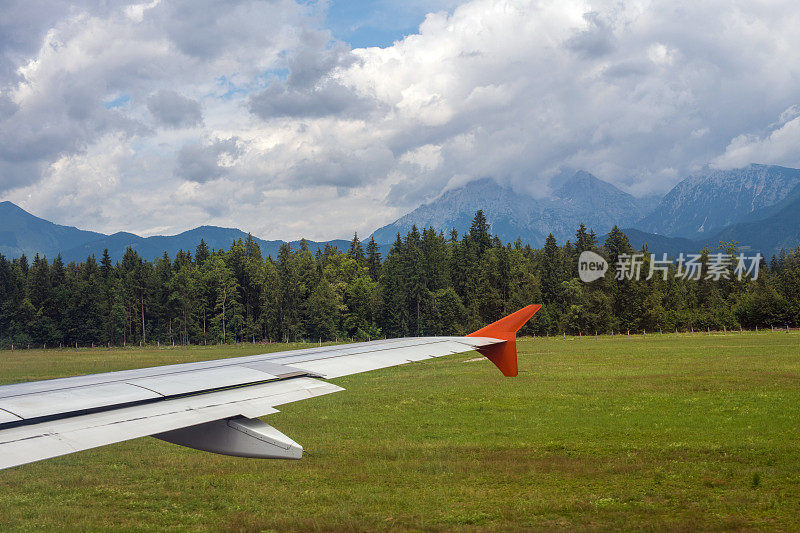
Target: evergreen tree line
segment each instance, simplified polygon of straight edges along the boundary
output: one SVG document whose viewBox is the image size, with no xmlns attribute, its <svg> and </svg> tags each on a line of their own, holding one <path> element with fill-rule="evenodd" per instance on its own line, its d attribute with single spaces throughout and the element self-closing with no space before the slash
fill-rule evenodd
<svg viewBox="0 0 800 533">
<path fill-rule="evenodd" d="M 31 262 L 24 256 L 9 261 L 0 254 L 0 343 L 1 347 L 156 344 L 198 344 L 267 341 L 334 340 L 427 335 L 462 335 L 529 304 L 542 302 L 545 306 L 521 333 L 541 335 L 641 331 L 800 326 L 800 248 L 761 265 L 758 279 L 705 279 L 712 251 L 706 249 L 701 256 L 702 272 L 699 281 L 676 278 L 673 265 L 665 281 L 659 274 L 645 280 L 650 260 L 646 248 L 641 279 L 614 279 L 614 265 L 620 255 L 635 252 L 624 233 L 615 227 L 601 245 L 595 234 L 581 225 L 574 240 L 559 246 L 551 234 L 541 250 L 518 242 L 505 245 L 492 233 L 481 210 L 464 236 L 414 228 L 403 237 L 398 234 L 384 261 L 374 240 L 364 244 L 355 236 L 346 252 L 327 245 L 313 253 L 304 240 L 295 251 L 287 244 L 282 245 L 276 258 L 264 257 L 253 238 L 234 241 L 228 250 L 210 250 L 203 240 L 194 251 L 179 251 L 173 260 L 167 253 L 154 262 L 144 260 L 129 247 L 120 262 L 112 262 L 107 249 L 98 263 L 94 256 L 65 265 L 60 256 L 51 261 L 38 255 Z M 612 265 L 605 277 L 588 284 L 578 280 L 578 255 L 588 249 L 603 255 Z M 726 253 L 738 254 L 735 243 L 720 244 Z"/>
</svg>

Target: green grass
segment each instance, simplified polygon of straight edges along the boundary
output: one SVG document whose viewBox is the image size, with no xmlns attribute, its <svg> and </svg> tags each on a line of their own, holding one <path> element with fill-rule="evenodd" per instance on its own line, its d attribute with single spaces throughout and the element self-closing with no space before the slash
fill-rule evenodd
<svg viewBox="0 0 800 533">
<path fill-rule="evenodd" d="M 773 333 L 760 334 L 632 336 L 532 339 L 519 341 L 521 376 L 504 379 L 488 361 L 468 362 L 475 352 L 336 379 L 347 391 L 289 405 L 266 420 L 306 447 L 303 460 L 289 462 L 240 459 L 199 452 L 146 438 L 0 471 L 0 530 L 18 529 L 263 530 L 592 530 L 800 529 L 800 334 Z M 0 352 L 0 382 L 5 383 L 176 362 L 261 353 L 266 347 L 244 345 L 231 347 Z"/>
</svg>

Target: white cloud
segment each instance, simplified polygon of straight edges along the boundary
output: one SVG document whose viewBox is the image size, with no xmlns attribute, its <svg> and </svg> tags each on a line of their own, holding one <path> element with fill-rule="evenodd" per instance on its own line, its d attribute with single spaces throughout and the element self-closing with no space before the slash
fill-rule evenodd
<svg viewBox="0 0 800 533">
<path fill-rule="evenodd" d="M 800 166 L 800 153 L 797 148 L 800 144 L 800 117 L 796 117 L 782 124 L 777 128 L 762 136 L 751 134 L 743 134 L 734 138 L 726 148 L 725 153 L 713 160 L 713 166 L 720 168 L 735 168 L 744 166 L 752 162 L 775 164 L 796 168 Z"/>
<path fill-rule="evenodd" d="M 399 213 L 466 181 L 488 176 L 538 195 L 547 190 L 548 179 L 563 167 L 582 168 L 638 194 L 664 190 L 704 163 L 739 166 L 754 162 L 800 165 L 795 148 L 800 140 L 800 32 L 800 8 L 792 1 L 737 3 L 719 1 L 470 0 L 448 12 L 430 13 L 417 32 L 387 48 L 354 49 L 333 40 L 324 26 L 324 3 L 189 0 L 165 2 L 81 2 L 69 7 L 58 1 L 34 10 L 14 1 L 0 16 L 0 194 L 56 221 L 96 230 L 177 231 L 207 223 L 241 227 L 267 238 L 332 238 L 367 233 Z"/>
</svg>

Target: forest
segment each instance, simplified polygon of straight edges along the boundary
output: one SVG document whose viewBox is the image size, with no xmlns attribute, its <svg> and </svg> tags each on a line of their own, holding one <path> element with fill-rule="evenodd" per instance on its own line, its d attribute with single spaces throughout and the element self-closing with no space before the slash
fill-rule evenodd
<svg viewBox="0 0 800 533">
<path fill-rule="evenodd" d="M 398 236 L 383 259 L 375 241 L 363 243 L 355 235 L 347 251 L 329 247 L 312 251 L 303 240 L 297 250 L 283 244 L 276 258 L 264 258 L 258 244 L 250 238 L 233 242 L 228 250 L 210 250 L 202 240 L 196 248 L 147 262 L 129 247 L 121 261 L 113 262 L 108 253 L 65 265 L 60 256 L 8 259 L 0 255 L 0 348 L 165 344 L 202 344 L 243 342 L 334 341 L 427 335 L 463 335 L 533 302 L 545 306 L 521 333 L 543 335 L 739 329 L 800 326 L 800 247 L 762 262 L 757 278 L 685 279 L 673 275 L 636 279 L 616 279 L 613 266 L 598 280 L 587 284 L 578 279 L 578 255 L 585 250 L 595 251 L 614 265 L 622 255 L 635 252 L 624 233 L 615 227 L 602 242 L 581 224 L 573 240 L 559 245 L 551 235 L 541 249 L 517 242 L 506 245 L 492 235 L 484 214 L 478 211 L 468 232 L 444 234 L 429 228 Z M 704 274 L 708 269 L 713 250 L 704 250 L 700 260 Z M 735 255 L 738 251 L 735 243 L 720 243 L 721 249 Z M 647 273 L 650 258 L 645 252 L 642 271 Z"/>
</svg>

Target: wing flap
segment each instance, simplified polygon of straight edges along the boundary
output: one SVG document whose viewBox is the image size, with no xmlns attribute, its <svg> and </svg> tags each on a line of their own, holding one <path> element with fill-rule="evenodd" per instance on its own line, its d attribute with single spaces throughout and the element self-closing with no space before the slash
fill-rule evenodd
<svg viewBox="0 0 800 533">
<path fill-rule="evenodd" d="M 300 377 L 285 380 L 139 405 L 5 429 L 0 434 L 0 469 L 131 439 L 152 435 L 217 420 L 240 416 L 252 418 L 276 412 L 273 406 L 343 390 L 341 387 L 311 378 Z"/>
</svg>

